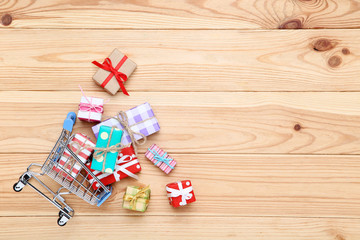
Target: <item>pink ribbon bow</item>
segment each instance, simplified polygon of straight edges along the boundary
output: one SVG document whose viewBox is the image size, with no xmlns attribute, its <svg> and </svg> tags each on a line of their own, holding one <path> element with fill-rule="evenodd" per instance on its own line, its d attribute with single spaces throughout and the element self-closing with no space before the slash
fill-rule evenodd
<svg viewBox="0 0 360 240">
<path fill-rule="evenodd" d="M 80 102 L 79 106 L 79 110 L 89 112 L 88 120 L 90 123 L 90 120 L 91 112 L 102 113 L 103 113 L 104 110 L 102 105 L 99 105 L 92 103 L 92 99 L 91 97 L 89 101 L 89 99 L 85 94 L 83 90 L 79 84 L 79 87 L 83 96 L 84 96 L 87 102 Z M 104 103 L 105 105 L 105 102 Z"/>
<path fill-rule="evenodd" d="M 103 113 L 103 106 L 99 105 L 96 105 L 92 103 L 85 103 L 81 102 L 79 105 L 79 110 L 84 111 L 95 112 L 99 113 Z"/>
</svg>

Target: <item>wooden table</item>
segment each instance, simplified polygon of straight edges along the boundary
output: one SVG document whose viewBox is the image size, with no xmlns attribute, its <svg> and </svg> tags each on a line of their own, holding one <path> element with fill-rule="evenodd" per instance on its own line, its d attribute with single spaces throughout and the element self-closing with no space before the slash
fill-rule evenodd
<svg viewBox="0 0 360 240">
<path fill-rule="evenodd" d="M 158 0 L 36 0 L 0 0 L 1 27 L 0 50 L 0 239 L 290 239 L 329 239 L 341 240 L 360 239 L 360 0 L 354 0 Z M 148 211 L 143 214 L 122 209 L 122 196 L 127 185 L 136 184 L 136 180 L 126 179 L 114 185 L 114 194 L 101 208 L 91 206 L 75 196 L 68 196 L 67 201 L 75 210 L 75 217 L 63 228 L 56 226 L 57 210 L 27 186 L 20 194 L 13 191 L 12 185 L 31 162 L 42 163 L 59 135 L 64 117 L 68 111 L 76 111 L 81 96 L 79 83 L 87 94 L 111 99 L 105 106 L 105 116 L 111 116 L 120 110 L 125 110 L 147 101 L 151 103 L 162 128 L 160 132 L 148 138 L 146 146 L 141 146 L 139 158 L 143 168 L 139 181 L 151 185 L 152 197 Z M 138 64 L 138 68 L 126 84 L 130 97 L 120 94 L 111 97 L 93 82 L 92 77 L 97 68 L 90 62 L 94 60 L 102 61 L 116 46 Z M 198 201 L 179 210 L 169 206 L 164 187 L 168 182 L 191 178 Z M 168 177 L 144 158 L 145 148 L 156 142 L 179 162 L 177 168 Z M 90 129 L 91 124 L 78 121 L 74 132 L 85 132 L 94 139 Z"/>
</svg>

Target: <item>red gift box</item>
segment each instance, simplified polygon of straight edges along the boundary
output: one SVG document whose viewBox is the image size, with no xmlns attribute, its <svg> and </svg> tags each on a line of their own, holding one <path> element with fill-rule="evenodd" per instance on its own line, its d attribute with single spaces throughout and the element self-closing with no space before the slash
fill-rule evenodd
<svg viewBox="0 0 360 240">
<path fill-rule="evenodd" d="M 85 135 L 77 133 L 68 145 L 68 148 L 72 150 L 83 163 L 87 162 L 91 155 L 96 144 L 93 142 Z M 81 170 L 82 168 L 80 164 L 76 162 L 76 160 L 72 158 L 69 151 L 65 149 L 65 150 L 58 163 L 52 169 L 57 172 L 68 180 L 73 181 Z M 79 152 L 79 147 L 81 148 Z"/>
<path fill-rule="evenodd" d="M 103 173 L 99 171 L 90 169 L 91 163 L 86 164 L 89 168 L 102 183 L 106 186 L 115 182 L 119 181 L 124 178 L 129 176 L 138 179 L 138 177 L 134 174 L 141 171 L 141 167 L 139 163 L 133 147 L 129 146 L 121 150 L 119 154 L 117 159 L 115 168 L 113 173 Z M 88 178 L 94 190 L 96 190 L 101 186 L 97 182 L 93 180 L 93 179 L 89 174 Z"/>
<path fill-rule="evenodd" d="M 167 184 L 166 187 L 167 195 L 169 199 L 169 203 L 174 207 L 176 208 L 177 207 L 184 206 L 188 204 L 196 201 L 191 182 L 190 180 L 183 180 L 185 181 L 181 181 L 173 183 Z"/>
</svg>

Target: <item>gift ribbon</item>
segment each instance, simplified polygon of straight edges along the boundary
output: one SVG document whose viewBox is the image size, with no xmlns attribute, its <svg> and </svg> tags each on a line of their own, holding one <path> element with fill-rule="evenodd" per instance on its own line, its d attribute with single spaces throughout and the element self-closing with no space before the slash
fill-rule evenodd
<svg viewBox="0 0 360 240">
<path fill-rule="evenodd" d="M 142 198 L 146 197 L 146 191 L 150 190 L 150 186 L 148 185 L 147 187 L 140 189 L 140 191 L 134 195 L 126 194 L 125 193 L 124 200 L 125 201 L 130 201 L 130 203 L 129 203 L 132 210 L 136 210 L 136 203 L 138 198 Z M 146 198 L 145 203 L 148 203 L 149 201 L 149 199 L 147 199 Z"/>
<path fill-rule="evenodd" d="M 101 105 L 97 105 L 93 104 L 91 102 L 89 103 L 80 103 L 79 106 L 79 110 L 84 111 L 95 112 L 99 113 L 103 113 L 103 107 Z M 90 117 L 90 114 L 89 115 Z"/>
<path fill-rule="evenodd" d="M 131 127 L 144 122 L 151 119 L 151 118 L 136 123 L 132 125 L 129 125 L 128 121 L 128 117 L 126 113 L 122 111 L 120 111 L 117 116 L 113 117 L 115 119 L 123 126 L 124 130 L 126 130 L 131 139 L 131 141 L 133 144 L 134 150 L 137 155 L 137 148 L 136 143 L 137 145 L 141 145 L 145 144 L 146 140 L 146 136 L 143 134 L 139 132 L 136 132 L 131 129 Z M 138 135 L 140 135 L 142 140 L 141 142 L 135 138 L 135 134 Z M 154 118 L 153 116 L 152 118 Z"/>
<path fill-rule="evenodd" d="M 167 187 L 166 188 L 167 191 L 171 193 L 167 195 L 170 197 L 177 197 L 181 196 L 181 199 L 180 206 L 183 206 L 187 204 L 187 200 L 190 200 L 193 196 L 193 194 L 191 193 L 193 190 L 192 186 L 190 186 L 184 189 L 181 182 L 177 182 L 179 190 Z"/>
<path fill-rule="evenodd" d="M 166 165 L 172 169 L 174 169 L 174 167 L 170 165 L 170 161 L 174 161 L 173 160 L 172 158 L 166 158 L 167 152 L 166 152 L 161 156 L 157 151 L 153 150 L 152 151 L 149 147 L 148 150 L 150 152 L 154 155 L 154 158 L 157 162 L 153 164 L 156 165 L 160 162 L 162 162 L 166 164 Z"/>
<path fill-rule="evenodd" d="M 105 168 L 106 160 L 106 156 L 108 152 L 117 152 L 124 148 L 125 147 L 121 145 L 121 143 L 116 144 L 112 146 L 109 146 L 112 135 L 115 128 L 116 127 L 112 127 L 111 130 L 108 140 L 107 145 L 105 148 L 100 148 L 96 147 L 93 149 L 97 151 L 94 154 L 94 159 L 98 161 L 103 157 L 103 164 L 102 171 L 100 172 L 104 172 Z"/>
<path fill-rule="evenodd" d="M 90 123 L 91 112 L 103 113 L 103 106 L 94 104 L 92 102 L 93 99 L 91 97 L 91 102 L 89 99 L 85 94 L 83 90 L 79 84 L 79 87 L 81 91 L 82 94 L 85 98 L 88 103 L 84 103 L 80 102 L 79 106 L 79 110 L 81 111 L 85 111 L 89 112 L 88 120 Z"/>
<path fill-rule="evenodd" d="M 120 171 L 129 176 L 130 177 L 134 178 L 134 179 L 138 180 L 138 176 L 126 169 L 127 168 L 135 164 L 136 164 L 140 163 L 136 160 L 132 160 L 132 156 L 130 156 L 130 160 L 125 160 L 128 156 L 129 155 L 125 155 L 118 160 L 116 164 L 117 164 L 114 171 L 114 176 L 119 178 L 118 179 L 120 180 L 120 174 L 118 174 L 118 171 Z M 119 165 L 123 163 L 126 163 L 122 165 Z"/>
<path fill-rule="evenodd" d="M 124 94 L 129 96 L 129 95 L 123 84 L 127 79 L 127 75 L 123 73 L 118 71 L 120 67 L 124 64 L 127 59 L 127 56 L 124 55 L 124 56 L 120 61 L 114 68 L 110 59 L 111 58 L 106 58 L 102 64 L 96 61 L 91 62 L 98 67 L 109 72 L 111 72 L 110 73 L 103 83 L 100 86 L 104 88 L 114 75 L 121 89 Z"/>
<path fill-rule="evenodd" d="M 103 173 L 99 175 L 96 175 L 102 172 L 94 170 L 93 172 L 99 180 L 100 180 L 109 176 L 112 174 L 114 175 L 116 181 L 120 181 L 120 174 L 118 173 L 119 171 L 122 172 L 128 176 L 138 180 L 138 176 L 126 169 L 127 168 L 131 166 L 139 163 L 137 159 L 132 160 L 132 156 L 130 156 L 130 160 L 124 160 L 130 155 L 126 155 L 124 156 L 118 160 L 117 160 L 116 164 L 117 164 L 115 168 L 114 173 Z M 91 184 L 97 184 L 97 182 L 94 183 L 94 179 L 90 179 L 92 180 L 89 180 Z M 122 165 L 118 165 L 122 163 L 126 163 Z"/>
</svg>

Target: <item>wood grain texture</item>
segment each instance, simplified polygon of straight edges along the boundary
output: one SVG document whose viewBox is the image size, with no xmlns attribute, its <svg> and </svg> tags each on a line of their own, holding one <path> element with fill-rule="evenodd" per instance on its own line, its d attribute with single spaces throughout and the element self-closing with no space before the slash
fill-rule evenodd
<svg viewBox="0 0 360 240">
<path fill-rule="evenodd" d="M 178 0 L 174 1 L 158 0 L 0 0 L 0 239 L 18 239 L 31 237 L 39 239 L 180 239 L 353 240 L 360 239 L 359 175 L 360 171 L 360 0 Z M 149 137 L 147 144 L 139 148 L 139 159 L 142 166 L 139 182 L 151 185 L 152 195 L 149 209 L 143 214 L 122 209 L 122 198 L 126 186 L 140 184 L 133 179 L 126 178 L 115 184 L 112 196 L 100 208 L 91 206 L 74 195 L 65 196 L 68 204 L 75 209 L 75 217 L 61 230 L 56 224 L 58 210 L 26 185 L 20 194 L 13 191 L 12 186 L 30 163 L 42 163 L 58 138 L 65 115 L 70 111 L 76 112 L 80 98 L 79 83 L 88 95 L 111 99 L 105 106 L 105 118 L 145 102 L 150 102 L 161 125 L 160 132 Z M 102 61 L 116 46 L 138 64 L 138 68 L 126 84 L 130 97 L 121 94 L 111 97 L 90 79 L 97 69 L 90 63 L 94 60 Z M 191 178 L 198 201 L 184 208 L 176 209 L 169 206 L 164 187 L 167 183 Z M 179 163 L 170 175 L 165 175 L 144 157 L 144 150 L 154 142 L 171 154 Z M 94 140 L 90 124 L 78 121 L 73 132 L 87 133 Z M 42 179 L 56 191 L 59 186 L 44 175 Z"/>
<path fill-rule="evenodd" d="M 160 132 L 149 137 L 149 144 L 156 143 L 174 153 L 261 153 L 344 154 L 359 154 L 360 112 L 360 93 L 287 93 L 283 92 L 261 93 L 170 93 L 136 92 L 129 97 L 119 94 L 114 97 L 106 104 L 104 116 L 113 116 L 120 110 L 126 110 L 145 102 L 150 102 L 160 123 L 161 128 Z M 68 111 L 77 111 L 81 92 L 34 92 L 30 91 L 22 92 L 15 92 L 2 91 L 0 95 L 0 132 L 0 152 L 5 153 L 27 152 L 32 153 L 47 153 L 56 141 L 62 128 L 62 123 Z M 75 132 L 83 132 L 94 138 L 91 129 L 91 124 L 79 121 L 75 126 Z M 108 97 L 107 93 L 101 92 L 88 92 L 88 96 Z M 144 146 L 140 146 L 140 152 L 144 152 Z"/>
<path fill-rule="evenodd" d="M 146 184 L 150 184 L 152 192 L 150 204 L 145 216 L 189 216 L 206 216 L 210 217 L 219 216 L 257 216 L 336 217 L 358 218 L 360 211 L 359 203 L 360 197 L 359 183 L 360 163 L 358 156 L 319 156 L 297 155 L 293 156 L 281 155 L 245 155 L 229 154 L 225 155 L 215 154 L 171 154 L 178 161 L 178 165 L 169 176 L 165 175 L 140 153 L 139 160 L 142 166 L 142 171 L 139 175 L 139 182 Z M 53 216 L 55 221 L 58 210 L 27 186 L 19 194 L 13 191 L 12 186 L 30 163 L 42 163 L 46 158 L 47 154 L 0 154 L 0 173 L 2 177 L 0 181 L 0 188 L 1 194 L 0 203 L 1 207 L 0 216 Z M 75 211 L 75 217 L 87 215 L 120 215 L 124 216 L 144 214 L 122 209 L 122 199 L 126 186 L 139 183 L 132 179 L 126 178 L 113 185 L 114 189 L 112 196 L 100 208 L 91 206 L 76 196 L 64 196 L 68 203 Z M 197 201 L 184 208 L 175 209 L 169 206 L 164 185 L 180 179 L 191 179 Z M 54 183 L 45 175 L 42 179 L 56 190 L 58 185 Z"/>
<path fill-rule="evenodd" d="M 205 217 L 183 217 L 179 216 L 165 217 L 161 216 L 157 217 L 152 217 L 148 216 L 144 217 L 96 216 L 86 216 L 73 219 L 72 225 L 68 225 L 61 229 L 53 225 L 54 219 L 50 217 L 37 217 L 36 219 L 29 217 L 24 217 L 0 218 L 0 235 L 7 239 L 17 239 L 35 235 L 37 239 L 113 239 L 114 236 L 126 239 L 140 239 L 146 237 L 146 239 L 231 239 L 258 240 L 266 240 L 270 239 L 285 240 L 291 239 L 294 240 L 313 239 L 326 240 L 356 240 L 360 238 L 360 227 L 358 219 L 337 219 L 327 218 L 323 219 L 309 218 L 302 219 L 284 218 L 213 217 L 211 218 Z M 98 224 L 90 224 L 95 222 Z"/>
<path fill-rule="evenodd" d="M 13 28 L 72 28 L 133 29 L 216 29 L 246 29 L 307 28 L 360 28 L 360 20 L 359 1 L 355 0 L 261 0 L 244 1 L 224 0 L 220 1 L 214 0 L 205 0 L 201 1 L 195 0 L 188 1 L 184 0 L 173 1 L 155 0 L 146 1 L 118 0 L 57 0 L 53 1 L 41 0 L 34 1 L 28 0 L 10 0 L 0 2 L 0 13 L 12 15 L 12 21 L 3 21 L 3 25 Z"/>
<path fill-rule="evenodd" d="M 116 46 L 138 64 L 138 68 L 125 84 L 130 94 L 135 91 L 177 92 L 188 91 L 308 91 L 360 91 L 360 83 L 358 79 L 360 72 L 360 29 L 355 30 L 279 31 L 205 31 L 139 31 L 67 30 L 3 30 L 0 40 L 0 82 L 3 90 L 52 90 L 77 91 L 80 83 L 85 90 L 104 91 L 90 79 L 98 68 L 90 63 L 94 60 L 102 61 Z"/>
</svg>

